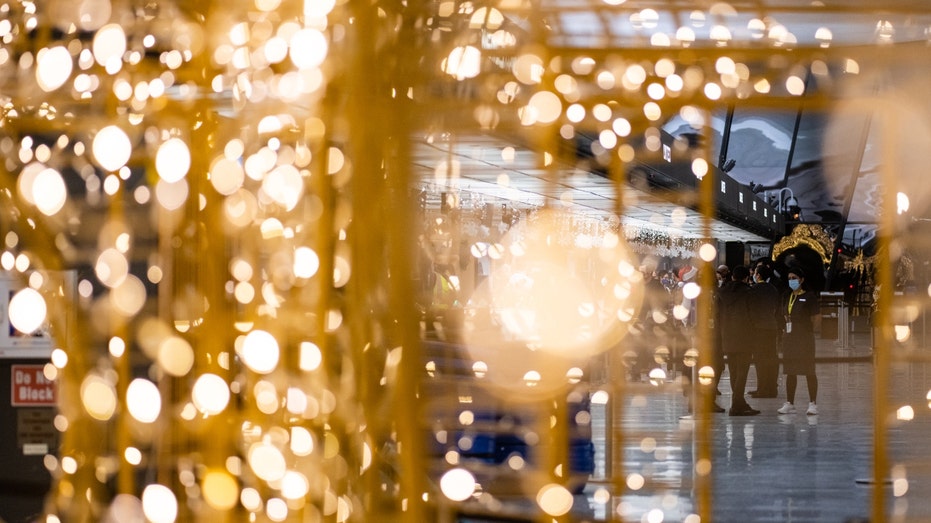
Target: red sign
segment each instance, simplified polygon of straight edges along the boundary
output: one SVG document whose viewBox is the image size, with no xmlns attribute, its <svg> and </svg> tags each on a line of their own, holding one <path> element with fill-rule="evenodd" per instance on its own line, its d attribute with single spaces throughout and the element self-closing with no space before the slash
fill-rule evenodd
<svg viewBox="0 0 931 523">
<path fill-rule="evenodd" d="M 46 378 L 43 371 L 45 365 L 11 365 L 11 405 L 15 407 L 24 406 L 34 407 L 39 406 L 53 407 L 57 405 L 57 388 L 55 383 Z"/>
</svg>

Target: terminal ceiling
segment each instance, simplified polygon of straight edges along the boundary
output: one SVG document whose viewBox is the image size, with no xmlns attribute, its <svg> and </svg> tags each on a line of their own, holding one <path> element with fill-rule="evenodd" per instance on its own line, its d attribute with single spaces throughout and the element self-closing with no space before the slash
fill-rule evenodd
<svg viewBox="0 0 931 523">
<path fill-rule="evenodd" d="M 880 11 L 874 2 L 766 0 L 740 2 L 638 1 L 567 0 L 542 0 L 532 3 L 502 2 L 500 9 L 510 23 L 531 33 L 542 27 L 546 46 L 555 54 L 598 57 L 640 55 L 646 59 L 704 53 L 714 56 L 730 53 L 743 58 L 750 67 L 778 67 L 772 57 L 801 56 L 786 68 L 804 64 L 805 94 L 790 97 L 775 85 L 768 96 L 736 96 L 709 108 L 710 121 L 706 128 L 696 129 L 676 114 L 660 122 L 663 131 L 680 138 L 699 133 L 710 139 L 711 163 L 721 166 L 732 159 L 729 176 L 777 204 L 791 196 L 798 201 L 801 222 L 822 223 L 849 248 L 869 248 L 875 235 L 884 157 L 895 156 L 895 192 L 903 192 L 910 199 L 912 220 L 923 221 L 931 206 L 931 191 L 923 190 L 921 166 L 927 162 L 925 150 L 931 141 L 931 106 L 922 91 L 928 80 L 928 45 L 931 28 L 931 4 L 917 0 L 884 2 Z M 553 184 L 529 148 L 499 132 L 420 144 L 414 158 L 420 174 L 429 180 L 439 159 L 456 157 L 464 190 L 513 201 L 516 206 L 571 201 L 576 212 L 612 214 L 617 208 L 612 183 L 577 164 L 567 164 Z M 629 189 L 623 210 L 625 223 L 661 223 L 682 205 Z M 757 242 L 765 239 L 716 219 L 712 233 L 720 240 Z M 698 214 L 690 208 L 685 223 L 677 223 L 678 233 L 699 238 L 703 232 Z M 515 147 L 513 158 L 502 161 L 502 149 Z M 495 181 L 506 172 L 509 186 L 503 188 Z M 726 27 L 729 39 L 722 41 L 714 32 Z M 884 131 L 890 139 L 884 146 L 880 138 Z"/>
</svg>

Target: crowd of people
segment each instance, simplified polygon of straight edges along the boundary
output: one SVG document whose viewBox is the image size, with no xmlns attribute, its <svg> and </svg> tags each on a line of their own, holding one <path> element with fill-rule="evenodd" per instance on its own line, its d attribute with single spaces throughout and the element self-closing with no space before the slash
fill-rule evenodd
<svg viewBox="0 0 931 523">
<path fill-rule="evenodd" d="M 820 316 L 818 294 L 806 284 L 805 270 L 792 265 L 777 274 L 770 259 L 764 259 L 731 268 L 723 264 L 715 270 L 716 287 L 712 289 L 713 312 L 706 317 L 711 326 L 715 394 L 720 395 L 720 379 L 726 367 L 731 387 L 731 403 L 728 410 L 714 402 L 709 408 L 715 412 L 727 412 L 732 416 L 749 416 L 761 414 L 746 398 L 776 398 L 778 394 L 780 362 L 785 379 L 786 399 L 778 414 L 791 414 L 797 412 L 795 405 L 798 377 L 805 376 L 808 390 L 809 402 L 806 412 L 809 416 L 818 414 L 817 399 L 818 383 L 815 371 L 815 334 Z M 684 363 L 685 355 L 695 344 L 695 327 L 699 317 L 691 293 L 683 292 L 688 283 L 700 281 L 697 268 L 687 265 L 678 270 L 654 271 L 643 269 L 646 282 L 644 306 L 638 319 L 636 333 L 640 342 L 639 356 L 631 369 L 632 379 L 640 379 L 641 372 L 665 363 L 668 372 L 681 372 L 685 382 L 691 380 Z M 746 391 L 751 367 L 755 369 L 757 389 Z"/>
</svg>

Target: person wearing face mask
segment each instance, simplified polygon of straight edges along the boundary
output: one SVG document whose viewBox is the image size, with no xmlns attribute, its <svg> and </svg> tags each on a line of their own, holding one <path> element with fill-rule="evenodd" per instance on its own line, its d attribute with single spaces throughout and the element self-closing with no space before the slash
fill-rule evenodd
<svg viewBox="0 0 931 523">
<path fill-rule="evenodd" d="M 791 291 L 783 301 L 781 311 L 785 316 L 783 343 L 783 372 L 786 377 L 786 402 L 777 412 L 781 414 L 796 413 L 795 398 L 798 376 L 803 375 L 806 377 L 810 403 L 806 413 L 812 416 L 818 414 L 817 402 L 818 382 L 815 370 L 815 326 L 820 317 L 820 307 L 817 296 L 812 292 L 807 292 L 805 284 L 805 273 L 800 267 L 790 267 L 787 272 L 787 280 Z"/>
</svg>

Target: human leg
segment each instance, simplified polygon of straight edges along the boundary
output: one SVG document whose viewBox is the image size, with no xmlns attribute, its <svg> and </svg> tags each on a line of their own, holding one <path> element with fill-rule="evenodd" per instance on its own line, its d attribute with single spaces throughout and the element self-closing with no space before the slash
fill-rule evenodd
<svg viewBox="0 0 931 523">
<path fill-rule="evenodd" d="M 761 341 L 761 349 L 756 362 L 758 387 L 756 397 L 776 397 L 778 392 L 778 374 L 779 370 L 778 351 L 776 340 L 776 333 L 764 332 L 760 335 Z"/>
<path fill-rule="evenodd" d="M 796 409 L 794 405 L 794 401 L 797 384 L 797 376 L 793 374 L 786 374 L 786 401 L 782 407 L 776 410 L 780 414 L 791 414 L 796 412 Z"/>
<path fill-rule="evenodd" d="M 730 375 L 732 391 L 732 401 L 730 414 L 737 415 L 757 414 L 760 412 L 751 408 L 744 397 L 748 372 L 749 371 L 750 359 L 749 355 L 739 354 L 728 354 L 728 367 Z"/>
<path fill-rule="evenodd" d="M 786 375 L 786 399 L 788 403 L 794 404 L 795 395 L 797 386 L 797 375 Z"/>
</svg>

